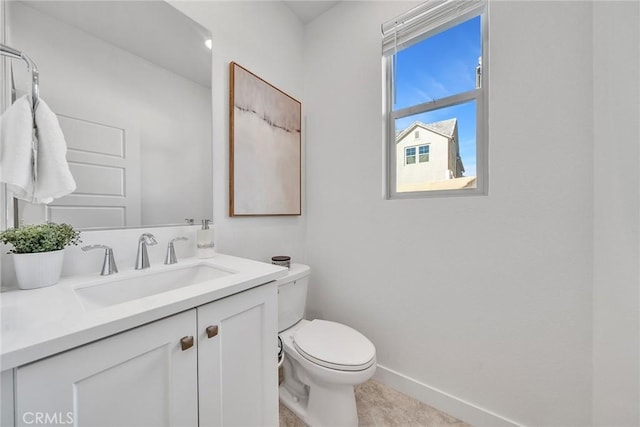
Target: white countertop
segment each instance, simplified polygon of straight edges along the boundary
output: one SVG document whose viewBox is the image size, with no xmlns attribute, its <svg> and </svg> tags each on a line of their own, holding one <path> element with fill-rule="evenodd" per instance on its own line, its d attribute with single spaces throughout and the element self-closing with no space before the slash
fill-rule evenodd
<svg viewBox="0 0 640 427">
<path fill-rule="evenodd" d="M 49 287 L 31 290 L 14 290 L 0 293 L 0 370 L 9 369 L 148 323 L 251 288 L 285 276 L 287 272 L 286 268 L 251 260 L 221 254 L 217 254 L 213 259 L 182 258 L 176 265 L 154 265 L 142 271 L 132 270 L 122 271 L 114 276 L 99 276 L 99 272 L 89 276 L 76 276 L 63 278 L 58 284 Z M 205 264 L 235 273 L 226 276 L 143 298 L 103 308 L 84 308 L 74 289 L 108 280 L 126 279 L 199 264 Z"/>
</svg>

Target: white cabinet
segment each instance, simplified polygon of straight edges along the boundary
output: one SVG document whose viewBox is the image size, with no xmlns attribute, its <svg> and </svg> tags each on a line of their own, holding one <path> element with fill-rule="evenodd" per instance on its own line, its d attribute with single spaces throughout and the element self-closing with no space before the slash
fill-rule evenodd
<svg viewBox="0 0 640 427">
<path fill-rule="evenodd" d="M 13 412 L 14 408 L 14 396 L 13 391 L 14 387 L 13 374 L 13 370 L 8 370 L 0 372 L 0 426 L 10 426 L 14 424 L 14 416 Z"/>
<path fill-rule="evenodd" d="M 275 283 L 270 283 L 151 323 L 18 368 L 15 377 L 15 424 L 19 426 L 30 425 L 123 426 L 183 427 L 196 426 L 274 426 L 278 424 L 278 392 L 276 363 L 277 343 L 277 293 Z M 189 336 L 193 344 L 189 347 Z"/>
<path fill-rule="evenodd" d="M 267 285 L 202 306 L 197 308 L 199 333 L 198 337 L 200 426 L 276 426 L 278 422 L 277 345 L 277 292 L 274 284 Z"/>
<path fill-rule="evenodd" d="M 17 369 L 16 382 L 16 426 L 70 424 L 78 426 L 150 426 L 198 426 L 197 407 L 197 345 L 182 351 L 181 337 L 196 337 L 196 310 L 190 310 L 48 358 Z"/>
</svg>

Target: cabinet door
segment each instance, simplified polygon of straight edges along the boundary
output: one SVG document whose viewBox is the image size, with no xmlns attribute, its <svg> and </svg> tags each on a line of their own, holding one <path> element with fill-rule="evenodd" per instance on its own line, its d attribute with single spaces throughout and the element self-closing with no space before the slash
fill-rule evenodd
<svg viewBox="0 0 640 427">
<path fill-rule="evenodd" d="M 14 373 L 13 370 L 8 370 L 0 372 L 0 426 L 14 426 L 14 416 L 13 412 L 14 408 L 14 393 L 13 395 L 14 385 L 13 377 Z"/>
<path fill-rule="evenodd" d="M 198 333 L 199 345 L 198 350 L 199 370 L 200 426 L 274 426 L 278 424 L 277 342 L 277 288 L 274 282 L 229 297 L 198 308 Z"/>
<path fill-rule="evenodd" d="M 72 424 L 79 427 L 90 426 L 114 427 L 119 426 L 197 426 L 197 370 L 196 309 L 181 313 L 48 358 L 17 369 L 16 384 L 16 425 L 49 425 Z M 191 336 L 195 339 L 192 347 L 182 351 L 181 337 Z"/>
</svg>

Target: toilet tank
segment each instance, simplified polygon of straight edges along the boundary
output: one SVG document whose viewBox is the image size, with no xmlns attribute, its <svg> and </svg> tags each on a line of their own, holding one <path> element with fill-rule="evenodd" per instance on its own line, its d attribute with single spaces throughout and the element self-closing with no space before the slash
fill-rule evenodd
<svg viewBox="0 0 640 427">
<path fill-rule="evenodd" d="M 302 264 L 291 264 L 288 275 L 276 281 L 278 288 L 278 331 L 280 332 L 292 326 L 303 318 L 305 310 L 308 285 L 310 271 L 310 267 Z"/>
</svg>

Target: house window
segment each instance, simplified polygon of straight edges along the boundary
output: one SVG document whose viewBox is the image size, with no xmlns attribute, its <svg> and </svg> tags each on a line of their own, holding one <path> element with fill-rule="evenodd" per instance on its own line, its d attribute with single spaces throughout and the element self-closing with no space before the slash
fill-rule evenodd
<svg viewBox="0 0 640 427">
<path fill-rule="evenodd" d="M 418 151 L 419 157 L 418 159 L 419 163 L 428 162 L 429 160 L 429 145 L 423 145 L 418 147 Z"/>
<path fill-rule="evenodd" d="M 405 165 L 414 164 L 416 163 L 416 148 L 414 147 L 410 147 L 405 149 Z"/>
<path fill-rule="evenodd" d="M 388 198 L 399 198 L 454 194 L 486 194 L 487 161 L 486 140 L 487 125 L 486 110 L 487 71 L 486 42 L 487 38 L 486 11 L 488 6 L 485 0 L 448 0 L 444 1 L 429 1 L 384 24 L 382 46 L 385 65 L 387 142 L 386 191 Z M 429 145 L 417 146 L 417 160 L 414 155 L 412 163 L 426 164 L 418 170 L 407 171 L 403 166 L 409 164 L 407 135 L 429 140 Z"/>
</svg>

